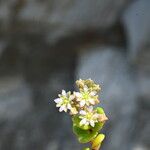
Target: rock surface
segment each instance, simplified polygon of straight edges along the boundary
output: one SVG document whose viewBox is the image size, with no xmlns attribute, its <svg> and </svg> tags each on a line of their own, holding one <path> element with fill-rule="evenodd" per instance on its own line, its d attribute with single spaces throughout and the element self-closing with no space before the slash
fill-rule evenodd
<svg viewBox="0 0 150 150">
<path fill-rule="evenodd" d="M 149 15 L 150 11 L 149 7 L 150 5 L 150 1 L 146 0 L 140 1 L 142 0 L 137 0 L 126 10 L 123 17 L 123 21 L 125 28 L 127 32 L 128 41 L 129 57 L 130 62 L 136 66 L 137 70 L 136 69 L 137 77 L 136 75 L 137 80 L 138 92 L 137 97 L 139 101 L 139 105 L 137 117 L 138 119 L 137 124 L 138 128 L 144 129 L 140 132 L 136 134 L 137 140 L 136 145 L 139 146 L 139 143 L 148 149 L 150 144 L 150 143 L 146 140 L 150 138 L 150 129 L 147 127 L 150 126 L 149 118 L 150 102 L 150 90 L 149 92 L 150 86 L 150 44 L 149 46 L 150 40 L 150 17 Z M 140 124 L 139 122 L 140 119 Z"/>
<path fill-rule="evenodd" d="M 150 23 L 149 12 L 150 0 L 95 0 L 94 2 L 90 0 L 1 0 L 0 3 L 0 134 L 0 150 L 52 150 L 81 149 L 81 146 L 73 136 L 69 117 L 58 113 L 52 100 L 53 100 L 62 89 L 73 90 L 73 83 L 76 78 L 91 78 L 101 84 L 103 89 L 101 95 L 102 104 L 105 108 L 110 119 L 104 131 L 108 135 L 103 148 L 109 150 L 129 150 L 138 149 L 145 150 L 150 149 L 150 145 L 149 138 L 150 132 L 149 128 L 150 124 L 149 119 L 150 111 L 150 82 L 150 50 Z"/>
<path fill-rule="evenodd" d="M 137 0 L 128 7 L 124 13 L 123 18 L 123 23 L 127 32 L 128 40 L 129 58 L 133 61 L 137 63 L 142 63 L 143 65 L 143 67 L 147 68 L 149 65 L 150 54 L 149 51 L 150 45 L 149 47 L 150 39 L 150 33 L 149 29 L 150 23 L 150 15 L 149 17 L 150 12 L 149 8 L 150 4 L 150 1 L 149 0 L 145 0 L 141 1 L 142 0 Z"/>
<path fill-rule="evenodd" d="M 22 117 L 26 112 L 30 111 L 31 108 L 30 93 L 29 89 L 26 87 L 24 82 L 22 81 L 24 80 L 19 78 L 21 77 L 16 77 L 16 76 L 14 77 L 4 77 L 0 79 L 0 101 L 0 120 L 11 120 Z"/>
</svg>

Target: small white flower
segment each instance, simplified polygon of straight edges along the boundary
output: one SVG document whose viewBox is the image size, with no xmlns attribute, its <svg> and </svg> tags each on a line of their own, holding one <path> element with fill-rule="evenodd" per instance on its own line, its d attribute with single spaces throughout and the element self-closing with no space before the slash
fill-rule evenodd
<svg viewBox="0 0 150 150">
<path fill-rule="evenodd" d="M 67 92 L 64 90 L 63 89 L 61 94 L 59 94 L 59 98 L 57 98 L 54 100 L 56 104 L 56 107 L 60 107 L 59 110 L 60 112 L 64 111 L 67 112 L 67 110 L 71 110 L 72 108 L 71 103 L 75 96 L 70 94 L 72 93 L 71 92 Z"/>
<path fill-rule="evenodd" d="M 95 91 L 89 92 L 87 86 L 85 86 L 84 89 L 84 91 L 80 93 L 78 92 L 74 92 L 74 94 L 76 97 L 76 101 L 79 102 L 80 106 L 80 107 L 84 107 L 85 105 L 88 106 L 97 104 L 99 102 L 98 97 L 99 96 L 97 96 Z"/>
<path fill-rule="evenodd" d="M 81 109 L 79 118 L 81 119 L 80 124 L 80 126 L 85 125 L 89 125 L 93 127 L 94 127 L 96 122 L 98 122 L 99 114 L 98 115 L 96 111 L 93 111 L 93 107 L 92 106 L 88 108 L 87 109 L 86 111 L 82 110 Z"/>
</svg>

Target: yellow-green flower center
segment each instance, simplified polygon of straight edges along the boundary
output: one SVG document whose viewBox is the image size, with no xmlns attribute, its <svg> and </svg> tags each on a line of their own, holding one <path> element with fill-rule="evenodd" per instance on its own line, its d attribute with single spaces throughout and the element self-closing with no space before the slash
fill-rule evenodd
<svg viewBox="0 0 150 150">
<path fill-rule="evenodd" d="M 82 97 L 84 100 L 88 100 L 90 97 L 88 92 L 84 92 L 82 93 Z"/>
<path fill-rule="evenodd" d="M 92 117 L 93 113 L 87 113 L 86 117 L 89 121 Z"/>
<path fill-rule="evenodd" d="M 63 104 L 68 104 L 70 102 L 68 98 L 64 97 L 62 97 L 63 101 Z"/>
</svg>

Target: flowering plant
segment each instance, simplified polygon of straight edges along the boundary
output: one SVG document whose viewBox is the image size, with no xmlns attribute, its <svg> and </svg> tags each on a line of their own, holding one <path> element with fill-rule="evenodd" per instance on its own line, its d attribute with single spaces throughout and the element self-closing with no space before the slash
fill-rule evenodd
<svg viewBox="0 0 150 150">
<path fill-rule="evenodd" d="M 62 112 L 62 111 L 67 112 L 71 115 L 72 119 L 73 127 L 73 131 L 74 133 L 77 137 L 80 143 L 86 143 L 90 142 L 92 145 L 92 150 L 99 150 L 100 147 L 103 140 L 104 140 L 105 136 L 104 134 L 99 134 L 99 132 L 102 128 L 106 120 L 108 120 L 108 119 L 105 114 L 103 108 L 99 107 L 93 107 L 100 102 L 98 98 L 98 93 L 101 89 L 100 86 L 90 79 L 86 80 L 81 80 L 81 79 L 76 81 L 76 84 L 79 89 L 79 93 L 74 91 L 73 93 L 62 90 L 62 93 L 58 95 L 60 97 L 56 99 L 55 98 L 56 107 L 59 107 L 59 111 Z M 86 148 L 83 150 L 90 150 L 90 148 Z"/>
</svg>

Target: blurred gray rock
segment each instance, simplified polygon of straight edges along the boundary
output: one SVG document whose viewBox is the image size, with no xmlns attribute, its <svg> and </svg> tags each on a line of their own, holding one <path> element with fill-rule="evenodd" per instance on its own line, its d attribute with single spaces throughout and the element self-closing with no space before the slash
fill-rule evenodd
<svg viewBox="0 0 150 150">
<path fill-rule="evenodd" d="M 0 19 L 2 32 L 6 32 L 15 25 L 16 26 L 15 30 L 19 31 L 24 32 L 28 31 L 33 33 L 38 32 L 42 29 L 43 32 L 46 32 L 47 40 L 50 42 L 55 42 L 61 38 L 69 34 L 69 35 L 74 33 L 83 31 L 88 30 L 106 29 L 110 28 L 115 25 L 123 11 L 125 7 L 131 0 L 95 0 L 94 3 L 90 0 L 75 0 L 71 1 L 67 0 L 53 0 L 49 1 L 47 0 L 43 1 L 29 0 L 17 0 L 11 1 L 7 0 L 7 1 L 2 0 L 1 3 Z"/>
<path fill-rule="evenodd" d="M 108 140 L 106 144 L 104 149 L 110 150 L 113 149 L 120 150 L 118 149 L 126 150 L 130 150 L 132 141 L 131 137 L 133 136 L 133 131 L 135 123 L 134 116 L 137 108 L 136 103 L 136 88 L 134 79 L 133 75 L 130 71 L 129 65 L 127 61 L 126 55 L 122 48 L 108 47 L 97 47 L 93 48 L 88 48 L 89 51 L 80 55 L 77 71 L 77 78 L 81 78 L 84 79 L 91 78 L 102 86 L 102 91 L 100 95 L 101 104 L 105 109 L 109 119 L 108 124 L 110 127 L 108 133 Z"/>
<path fill-rule="evenodd" d="M 125 11 L 123 17 L 123 22 L 125 29 L 127 32 L 127 37 L 129 52 L 130 60 L 131 58 L 133 62 L 134 60 L 137 64 L 142 63 L 144 68 L 142 69 L 144 69 L 150 66 L 149 65 L 150 53 L 149 48 L 150 50 L 149 42 L 150 44 L 150 27 L 149 29 L 150 23 L 150 8 L 149 10 L 150 5 L 150 1 L 148 0 L 135 0 Z"/>
<path fill-rule="evenodd" d="M 19 77 L 2 77 L 4 78 L 0 78 L 0 121 L 11 120 L 22 117 L 24 114 L 31 110 L 32 105 L 31 104 L 31 94 L 24 81 L 24 80 Z"/>
<path fill-rule="evenodd" d="M 105 28 L 107 27 L 111 27 L 117 19 L 118 17 L 118 12 L 121 12 L 124 7 L 130 0 L 124 1 L 126 0 L 119 0 L 121 1 L 115 0 L 102 0 L 100 1 L 96 0 L 94 3 L 89 0 L 82 0 L 84 1 L 75 0 L 71 1 L 67 0 L 61 0 L 41 1 L 37 2 L 34 0 L 29 0 L 24 3 L 24 8 L 23 6 L 22 10 L 19 15 L 20 16 L 22 20 L 31 21 L 47 21 L 51 24 L 57 25 L 55 26 L 57 27 L 61 27 L 70 29 L 71 28 L 75 30 L 80 29 L 82 29 L 94 27 L 101 27 Z"/>
<path fill-rule="evenodd" d="M 81 145 L 75 139 L 70 125 L 71 121 L 68 116 L 58 113 L 53 100 L 62 89 L 73 90 L 73 85 L 75 78 L 91 78 L 102 85 L 101 100 L 108 116 L 109 120 L 104 131 L 107 133 L 107 139 L 103 149 L 112 150 L 130 150 L 132 146 L 135 149 L 150 149 L 149 138 L 150 133 L 149 126 L 150 101 L 149 82 L 150 50 L 149 52 L 150 35 L 149 0 L 95 0 L 94 2 L 90 0 L 25 0 L 0 0 L 0 134 L 0 150 L 50 150 L 59 149 L 63 150 L 70 149 L 80 149 Z"/>
<path fill-rule="evenodd" d="M 92 1 L 88 0 L 81 0 L 83 1 L 77 0 L 72 1 L 66 0 L 67 1 L 56 0 L 52 8 L 51 14 L 48 18 L 49 23 L 53 25 L 54 25 L 54 32 L 52 32 L 52 36 L 50 33 L 51 38 L 50 39 L 55 37 L 56 38 L 64 36 L 66 34 L 71 34 L 74 32 L 80 32 L 85 30 L 100 29 L 106 29 L 110 28 L 115 24 L 119 17 L 119 15 L 123 10 L 123 8 L 127 5 L 130 0 L 119 0 L 121 1 L 115 0 L 104 0 L 98 1 L 100 0 L 95 0 L 94 3 Z M 59 7 L 58 5 L 59 2 Z"/>
<path fill-rule="evenodd" d="M 132 150 L 148 150 L 148 149 L 140 145 L 139 147 L 139 145 L 137 146 Z"/>
<path fill-rule="evenodd" d="M 147 139 L 150 139 L 150 130 L 149 128 L 150 124 L 149 120 L 150 108 L 150 14 L 150 8 L 149 10 L 150 5 L 150 1 L 148 0 L 137 0 L 130 5 L 124 13 L 123 19 L 123 23 L 127 32 L 128 46 L 129 54 L 129 59 L 132 64 L 136 67 L 136 74 L 138 90 L 137 96 L 138 100 L 138 104 L 137 119 L 137 127 L 135 128 L 139 128 L 139 132 L 137 133 L 136 134 L 136 141 L 135 145 L 139 146 L 140 145 L 144 145 L 142 146 L 148 149 L 149 149 L 150 145 Z"/>
<path fill-rule="evenodd" d="M 71 149 L 78 147 L 79 149 L 80 145 L 74 139 L 70 123 L 71 123 L 70 117 L 66 118 L 63 114 L 59 114 L 57 110 L 53 101 L 54 97 L 56 97 L 58 93 L 55 91 L 62 87 L 62 83 L 64 88 L 69 88 L 65 85 L 62 78 L 61 81 L 59 76 L 55 74 L 55 78 L 53 78 L 53 82 L 50 80 L 47 87 L 46 84 L 43 88 L 43 85 L 34 88 L 29 84 L 27 84 L 23 78 L 19 76 L 13 76 L 15 77 L 10 76 L 1 78 L 0 83 L 0 134 L 1 132 L 0 141 L 0 149 L 11 150 L 27 150 L 25 149 L 48 150 L 46 149 L 52 150 L 55 148 L 64 150 L 68 148 Z M 38 107 L 33 106 L 31 99 L 35 99 L 33 98 L 40 99 Z M 58 87 L 51 90 L 51 83 Z M 60 80 L 59 85 L 58 85 L 56 80 L 55 84 L 54 82 L 57 78 Z M 40 103 L 43 105 L 39 106 Z M 68 139 L 70 140 L 68 144 Z"/>
</svg>

